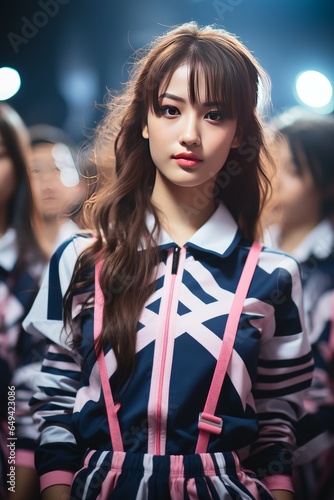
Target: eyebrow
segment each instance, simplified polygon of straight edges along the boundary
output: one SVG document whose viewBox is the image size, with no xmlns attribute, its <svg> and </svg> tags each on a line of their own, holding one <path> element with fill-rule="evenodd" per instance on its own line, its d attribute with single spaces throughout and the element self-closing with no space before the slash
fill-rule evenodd
<svg viewBox="0 0 334 500">
<path fill-rule="evenodd" d="M 185 103 L 187 101 L 181 97 L 175 95 L 167 92 L 165 92 L 159 96 L 159 100 L 161 100 L 164 98 L 168 98 L 176 101 L 179 102 Z M 218 102 L 211 101 L 202 103 L 200 104 L 204 107 L 218 106 Z"/>
<path fill-rule="evenodd" d="M 168 98 L 169 98 L 176 101 L 184 103 L 187 101 L 181 97 L 175 95 L 167 92 L 165 92 L 159 96 L 159 99 Z"/>
</svg>

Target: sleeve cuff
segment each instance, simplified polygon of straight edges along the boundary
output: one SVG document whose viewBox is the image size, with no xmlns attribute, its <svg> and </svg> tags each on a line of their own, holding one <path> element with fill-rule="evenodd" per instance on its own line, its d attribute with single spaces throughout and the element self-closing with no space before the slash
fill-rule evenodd
<svg viewBox="0 0 334 500">
<path fill-rule="evenodd" d="M 34 460 L 34 452 L 33 450 L 19 449 L 16 451 L 15 464 L 15 465 L 35 469 Z"/>
<path fill-rule="evenodd" d="M 53 471 L 48 473 L 43 474 L 40 478 L 40 490 L 41 492 L 47 488 L 51 486 L 57 485 L 61 484 L 70 486 L 72 483 L 74 474 L 72 471 L 62 470 L 57 471 Z"/>
<path fill-rule="evenodd" d="M 263 478 L 262 479 L 263 482 L 269 490 L 285 490 L 289 491 L 294 492 L 292 477 L 287 475 L 270 475 L 272 476 L 267 476 Z"/>
</svg>

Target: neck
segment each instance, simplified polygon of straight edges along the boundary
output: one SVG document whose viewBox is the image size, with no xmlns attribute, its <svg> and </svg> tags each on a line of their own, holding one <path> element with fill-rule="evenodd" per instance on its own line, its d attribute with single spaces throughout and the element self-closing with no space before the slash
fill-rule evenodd
<svg viewBox="0 0 334 500">
<path fill-rule="evenodd" d="M 152 194 L 152 202 L 159 212 L 160 223 L 163 228 L 179 246 L 183 246 L 189 239 L 211 216 L 214 212 L 217 206 L 216 200 L 206 194 L 209 190 L 212 194 L 215 189 L 208 189 L 204 190 L 202 186 L 194 187 L 183 187 L 172 185 L 166 182 L 161 182 L 158 174 Z"/>
<path fill-rule="evenodd" d="M 46 220 L 40 217 L 35 217 L 33 225 L 37 240 L 45 255 L 50 258 L 54 252 L 59 230 L 60 225 L 65 221 L 58 218 L 52 221 Z"/>
</svg>

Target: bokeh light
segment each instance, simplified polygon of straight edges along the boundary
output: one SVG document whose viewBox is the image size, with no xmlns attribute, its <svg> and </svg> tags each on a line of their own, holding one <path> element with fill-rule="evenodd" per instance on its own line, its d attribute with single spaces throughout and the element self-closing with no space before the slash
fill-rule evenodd
<svg viewBox="0 0 334 500">
<path fill-rule="evenodd" d="M 317 71 L 310 70 L 302 73 L 296 78 L 296 90 L 297 96 L 302 103 L 310 107 L 320 109 L 330 107 L 333 94 L 333 89 L 331 83 L 325 75 Z M 331 111 L 329 108 L 327 112 Z"/>
<path fill-rule="evenodd" d="M 19 73 L 15 69 L 8 67 L 0 67 L 0 100 L 7 100 L 13 96 L 17 93 L 21 86 L 21 79 Z"/>
</svg>

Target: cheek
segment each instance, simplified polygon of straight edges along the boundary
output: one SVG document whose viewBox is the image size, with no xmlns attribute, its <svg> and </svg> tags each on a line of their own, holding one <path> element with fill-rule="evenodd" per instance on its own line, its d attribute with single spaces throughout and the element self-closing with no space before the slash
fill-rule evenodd
<svg viewBox="0 0 334 500">
<path fill-rule="evenodd" d="M 2 185 L 3 190 L 5 190 L 8 197 L 9 197 L 14 193 L 16 186 L 16 181 L 15 177 L 12 172 L 8 172 L 7 175 L 4 176 L 3 180 L 0 181 Z"/>
<path fill-rule="evenodd" d="M 153 133 L 151 129 L 149 140 L 149 146 L 150 152 L 152 157 L 158 157 L 162 155 L 164 150 L 165 150 L 165 146 L 168 141 L 168 135 L 166 131 L 162 132 L 159 132 L 159 128 L 155 128 Z"/>
<path fill-rule="evenodd" d="M 300 207 L 304 206 L 308 201 L 310 193 L 308 189 L 304 185 L 299 182 L 293 182 L 289 183 L 287 182 L 281 186 L 280 196 L 283 202 L 287 204 L 291 207 L 295 207 L 296 211 Z"/>
<path fill-rule="evenodd" d="M 217 131 L 216 133 L 211 131 L 203 137 L 203 144 L 209 152 L 211 150 L 215 154 L 219 155 L 224 155 L 229 152 L 229 151 L 233 145 L 233 141 L 234 135 L 230 131 L 225 133 Z"/>
</svg>

